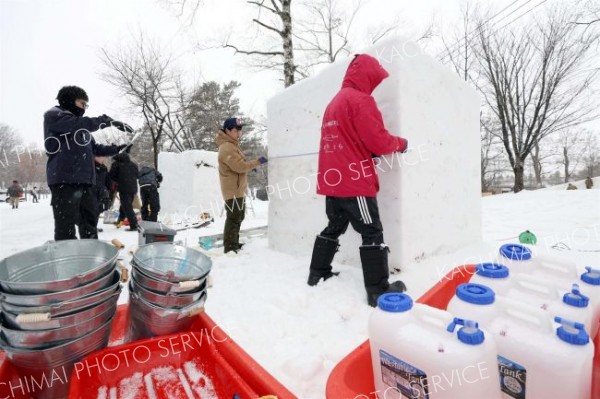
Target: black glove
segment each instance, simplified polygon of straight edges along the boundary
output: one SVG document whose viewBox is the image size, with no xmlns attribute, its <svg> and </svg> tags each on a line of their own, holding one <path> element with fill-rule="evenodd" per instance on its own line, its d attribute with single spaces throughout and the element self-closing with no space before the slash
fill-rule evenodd
<svg viewBox="0 0 600 399">
<path fill-rule="evenodd" d="M 134 144 L 130 143 L 126 145 L 125 144 L 124 151 L 125 152 L 129 154 L 133 145 Z"/>
<path fill-rule="evenodd" d="M 133 144 L 129 143 L 131 144 L 125 144 L 117 146 L 118 153 L 120 153 L 124 152 L 129 153 L 133 145 Z"/>
<path fill-rule="evenodd" d="M 127 124 L 120 121 L 116 121 L 114 120 L 110 122 L 111 126 L 112 126 L 124 132 L 128 132 L 131 133 L 135 130 L 132 127 Z"/>
</svg>

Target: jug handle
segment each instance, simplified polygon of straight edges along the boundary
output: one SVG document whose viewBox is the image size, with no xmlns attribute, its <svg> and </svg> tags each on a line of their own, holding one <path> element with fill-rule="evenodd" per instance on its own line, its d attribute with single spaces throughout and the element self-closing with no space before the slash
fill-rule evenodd
<svg viewBox="0 0 600 399">
<path fill-rule="evenodd" d="M 506 297 L 498 296 L 496 300 L 498 307 L 503 314 L 513 319 L 515 319 L 528 324 L 536 328 L 541 331 L 553 331 L 552 319 L 548 312 L 530 305 L 525 305 L 515 300 Z"/>
<path fill-rule="evenodd" d="M 453 320 L 453 316 L 447 311 L 432 307 L 424 304 L 416 303 L 414 306 L 417 311 L 416 316 L 424 323 L 437 330 L 438 329 L 445 331 L 447 327 Z"/>
<path fill-rule="evenodd" d="M 571 261 L 564 260 L 559 260 L 550 256 L 546 255 L 539 255 L 535 258 L 537 262 L 539 267 L 545 269 L 550 270 L 561 273 L 564 278 L 571 278 L 577 281 L 578 277 L 577 268 L 576 264 Z"/>
<path fill-rule="evenodd" d="M 512 283 L 516 286 L 528 292 L 531 292 L 543 295 L 546 298 L 554 300 L 559 299 L 558 294 L 558 290 L 554 282 L 548 280 L 544 280 L 543 284 L 540 284 L 539 278 L 535 276 L 531 276 L 523 274 L 518 274 L 513 276 Z"/>
</svg>

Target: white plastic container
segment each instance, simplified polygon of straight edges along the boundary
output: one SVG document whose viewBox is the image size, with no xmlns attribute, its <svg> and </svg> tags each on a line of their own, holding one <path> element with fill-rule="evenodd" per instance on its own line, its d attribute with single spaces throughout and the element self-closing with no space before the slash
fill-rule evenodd
<svg viewBox="0 0 600 399">
<path fill-rule="evenodd" d="M 456 289 L 455 295 L 450 301 L 447 307 L 447 311 L 458 318 L 472 320 L 477 322 L 485 329 L 497 315 L 495 300 L 495 292 L 487 286 L 481 284 L 471 283 L 462 283 Z"/>
<path fill-rule="evenodd" d="M 559 318 L 555 320 L 562 325 L 554 331 L 552 321 L 543 310 L 523 305 L 514 300 L 506 298 L 497 298 L 499 314 L 492 323 L 488 331 L 493 334 L 497 345 L 501 387 L 504 399 L 543 399 L 547 398 L 558 399 L 591 399 L 591 393 L 594 347 L 582 324 L 574 323 Z"/>
<path fill-rule="evenodd" d="M 579 278 L 577 267 L 575 263 L 562 258 L 545 255 L 534 255 L 532 251 L 526 246 L 518 244 L 505 244 L 500 247 L 499 254 L 498 263 L 505 265 L 510 269 L 512 275 L 517 274 L 539 275 L 545 278 L 553 280 L 565 281 L 571 284 L 577 282 Z"/>
<path fill-rule="evenodd" d="M 580 276 L 579 287 L 581 292 L 590 299 L 590 304 L 594 309 L 594 318 L 600 327 L 600 269 L 594 269 L 588 266 L 584 268 L 587 270 Z"/>
<path fill-rule="evenodd" d="M 473 398 L 500 399 L 499 377 L 496 356 L 496 347 L 493 339 L 477 327 L 477 323 L 455 319 L 448 312 L 420 304 L 413 304 L 412 299 L 406 294 L 393 293 L 382 295 L 378 300 L 378 306 L 373 312 L 369 320 L 369 333 L 375 384 L 378 398 L 383 399 L 427 398 L 432 399 L 464 399 Z M 452 332 L 457 324 L 465 325 L 456 335 Z"/>
<path fill-rule="evenodd" d="M 556 316 L 579 322 L 585 325 L 585 329 L 590 336 L 594 337 L 598 330 L 598 324 L 595 318 L 595 309 L 589 304 L 589 298 L 580 292 L 577 284 L 568 287 L 570 290 L 558 287 L 553 281 L 534 276 L 522 275 L 515 275 L 512 279 L 512 285 L 505 296 L 547 311 L 552 319 Z"/>
<path fill-rule="evenodd" d="M 476 264 L 475 272 L 469 282 L 484 285 L 492 289 L 496 294 L 501 295 L 505 293 L 510 288 L 510 272 L 507 266 L 498 263 L 489 262 L 485 263 Z"/>
</svg>

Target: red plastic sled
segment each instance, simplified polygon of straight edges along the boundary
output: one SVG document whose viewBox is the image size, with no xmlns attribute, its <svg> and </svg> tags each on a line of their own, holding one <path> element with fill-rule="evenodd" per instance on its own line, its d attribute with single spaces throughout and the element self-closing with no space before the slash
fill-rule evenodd
<svg viewBox="0 0 600 399">
<path fill-rule="evenodd" d="M 119 305 L 112 327 L 109 347 L 89 355 L 76 364 L 70 377 L 69 398 L 77 399 L 125 397 L 134 399 L 195 398 L 255 399 L 263 396 L 274 395 L 279 399 L 297 398 L 263 368 L 238 345 L 205 313 L 199 314 L 189 331 L 120 345 L 126 333 L 129 305 Z M 19 391 L 7 391 L 9 381 L 16 382 L 19 378 L 18 371 L 5 358 L 4 352 L 0 352 L 0 398 L 7 395 L 12 399 L 26 399 L 27 395 L 19 395 Z"/>
<path fill-rule="evenodd" d="M 328 379 L 326 389 L 326 398 L 331 399 L 377 399 L 375 392 L 374 380 L 369 341 L 367 340 L 359 346 L 337 364 L 332 371 Z M 417 300 L 420 302 L 441 309 L 445 309 L 453 296 L 458 285 L 469 281 L 475 270 L 475 265 L 458 266 L 448 273 L 444 278 Z M 592 391 L 591 399 L 600 399 L 600 332 L 594 339 L 595 351 Z"/>
</svg>

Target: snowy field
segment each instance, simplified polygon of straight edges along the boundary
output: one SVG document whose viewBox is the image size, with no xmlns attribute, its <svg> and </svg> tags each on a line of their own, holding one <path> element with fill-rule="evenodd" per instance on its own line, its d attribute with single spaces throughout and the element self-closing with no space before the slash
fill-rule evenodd
<svg viewBox="0 0 600 399">
<path fill-rule="evenodd" d="M 234 256 L 218 256 L 214 258 L 212 274 L 215 284 L 209 291 L 207 311 L 233 339 L 289 389 L 301 398 L 323 398 L 327 377 L 336 363 L 367 338 L 367 320 L 371 310 L 366 304 L 361 271 L 357 266 L 333 265 L 341 272 L 340 276 L 312 288 L 306 285 L 310 253 L 302 257 L 293 257 L 269 250 L 267 238 L 255 238 L 248 241 L 242 254 Z M 517 235 L 527 229 L 538 236 L 537 251 L 570 258 L 582 269 L 587 265 L 600 267 L 600 182 L 596 178 L 594 190 L 559 191 L 552 189 L 501 195 L 482 198 L 483 212 L 483 242 L 475 242 L 455 253 L 404 265 L 402 273 L 392 278 L 404 280 L 412 297 L 417 298 L 453 267 L 460 264 L 491 260 L 500 244 L 517 241 Z M 49 199 L 42 199 L 39 204 L 21 203 L 19 210 L 11 210 L 9 205 L 0 204 L 0 258 L 42 244 L 53 237 L 53 222 Z M 102 240 L 120 239 L 127 247 L 122 253 L 127 262 L 131 259 L 128 250 L 137 245 L 137 233 L 120 230 L 111 225 L 102 225 L 104 232 L 99 234 Z M 222 231 L 223 220 L 218 220 L 209 229 L 181 231 L 175 239 L 193 248 L 201 234 L 211 234 Z M 248 212 L 243 228 L 267 224 L 268 203 L 255 201 L 255 216 Z M 551 248 L 559 242 L 571 250 Z M 128 294 L 125 289 L 120 301 L 126 303 Z M 395 243 L 389 242 L 392 252 Z"/>
</svg>

